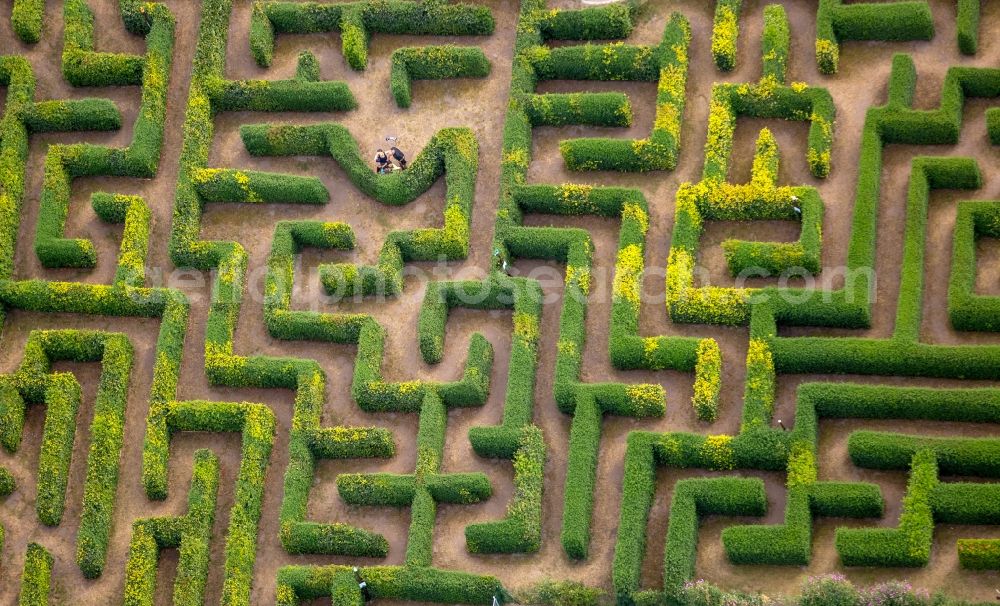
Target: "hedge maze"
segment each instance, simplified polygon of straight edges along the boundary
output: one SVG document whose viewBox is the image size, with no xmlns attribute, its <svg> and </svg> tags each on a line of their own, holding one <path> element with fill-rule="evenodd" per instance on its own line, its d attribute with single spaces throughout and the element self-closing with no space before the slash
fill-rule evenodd
<svg viewBox="0 0 1000 606">
<path fill-rule="evenodd" d="M 812 606 L 885 604 L 848 583 L 906 578 L 951 600 L 991 601 L 1000 554 L 1000 447 L 1000 293 L 993 283 L 1000 219 L 991 154 L 1000 140 L 1000 71 L 989 27 L 996 13 L 977 0 L 775 3 L 722 0 L 703 6 L 630 0 L 582 8 L 565 1 L 387 0 L 141 2 L 137 0 L 11 0 L 0 14 L 0 580 L 0 601 L 15 604 L 364 604 L 368 602 L 685 605 L 757 604 L 835 571 L 780 599 Z M 409 164 L 385 174 L 373 171 L 374 150 L 396 144 L 410 152 Z M 931 603 L 916 592 L 897 604 Z M 721 531 L 702 528 L 721 515 Z"/>
</svg>

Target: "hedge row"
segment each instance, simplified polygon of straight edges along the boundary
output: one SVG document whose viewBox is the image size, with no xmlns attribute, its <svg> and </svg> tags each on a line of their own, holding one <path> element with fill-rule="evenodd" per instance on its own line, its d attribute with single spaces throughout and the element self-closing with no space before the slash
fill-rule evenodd
<svg viewBox="0 0 1000 606">
<path fill-rule="evenodd" d="M 78 100 L 42 101 L 34 104 L 31 112 L 24 116 L 24 123 L 31 133 L 99 130 L 100 131 L 118 130 L 121 126 L 121 115 L 114 103 L 106 99 L 81 99 Z"/>
<path fill-rule="evenodd" d="M 907 460 L 921 450 L 931 450 L 936 456 L 942 474 L 987 477 L 997 477 L 1000 472 L 1000 468 L 994 460 L 1000 450 L 1000 442 L 987 438 L 963 438 L 929 437 L 870 431 L 858 431 L 851 434 L 848 443 L 848 450 L 853 463 L 860 467 L 875 469 L 905 469 Z"/>
<path fill-rule="evenodd" d="M 15 374 L 4 377 L 4 396 L 0 406 L 5 422 L 2 440 L 4 447 L 13 452 L 19 448 L 25 417 L 25 404 L 45 403 L 47 407 L 42 437 L 37 487 L 36 508 L 40 520 L 47 525 L 54 526 L 60 524 L 65 507 L 66 489 L 77 422 L 76 418 L 80 400 L 80 386 L 71 374 L 59 373 L 50 374 L 52 362 L 67 360 L 78 362 L 102 362 L 102 373 L 95 401 L 83 494 L 82 510 L 77 539 L 77 561 L 86 577 L 95 578 L 102 573 L 112 525 L 124 426 L 124 417 L 133 353 L 129 341 L 123 335 L 103 332 L 62 330 L 58 331 L 35 331 L 29 335 L 24 359 Z"/>
<path fill-rule="evenodd" d="M 205 89 L 216 111 L 261 111 L 265 112 L 286 111 L 317 111 L 328 112 L 353 110 L 357 108 L 357 102 L 347 85 L 339 81 L 314 81 L 300 77 L 287 80 L 251 80 L 235 81 L 212 78 L 207 80 Z"/>
<path fill-rule="evenodd" d="M 783 5 L 773 4 L 765 7 L 764 14 L 764 27 L 762 35 L 761 47 L 763 67 L 762 77 L 765 79 L 772 78 L 780 82 L 785 82 L 790 42 L 789 24 Z"/>
<path fill-rule="evenodd" d="M 883 40 L 887 41 L 930 40 L 934 34 L 934 25 L 929 5 L 926 1 L 917 0 L 882 3 L 845 3 L 840 0 L 821 0 L 817 9 L 816 60 L 821 73 L 832 74 L 837 72 L 839 61 L 839 42 L 851 40 Z M 960 31 L 969 31 L 967 23 L 960 26 Z"/>
<path fill-rule="evenodd" d="M 9 470 L 0 467 L 0 497 L 6 497 L 13 493 L 16 489 L 16 480 Z M 0 548 L 2 548 L 2 537 L 0 537 Z"/>
<path fill-rule="evenodd" d="M 468 252 L 469 227 L 478 163 L 478 144 L 469 129 L 445 129 L 436 134 L 405 171 L 378 176 L 362 157 L 356 141 L 345 128 L 337 125 L 305 126 L 254 125 L 241 127 L 241 135 L 249 152 L 254 155 L 331 155 L 362 191 L 384 203 L 394 205 L 406 204 L 428 189 L 440 176 L 445 175 L 448 188 L 443 227 L 417 229 L 391 233 L 384 242 L 377 266 L 325 265 L 320 269 L 321 279 L 328 293 L 341 297 L 357 294 L 398 294 L 402 286 L 402 269 L 405 262 L 464 258 Z M 192 206 L 184 230 L 187 238 L 194 238 L 200 211 Z"/>
<path fill-rule="evenodd" d="M 603 138 L 568 139 L 560 142 L 560 151 L 569 170 L 604 170 L 625 171 L 673 170 L 676 166 L 680 145 L 681 125 L 684 108 L 688 67 L 688 49 L 691 35 L 689 23 L 681 14 L 674 13 L 667 24 L 662 41 L 656 48 L 615 45 L 600 47 L 589 45 L 574 47 L 558 47 L 550 51 L 548 61 L 542 60 L 534 66 L 541 78 L 621 80 L 658 80 L 656 110 L 653 129 L 649 138 L 634 140 Z"/>
<path fill-rule="evenodd" d="M 739 18 L 742 6 L 742 0 L 718 0 L 715 6 L 711 44 L 711 49 L 714 61 L 718 69 L 722 71 L 732 71 L 736 66 L 739 31 Z"/>
<path fill-rule="evenodd" d="M 400 566 L 371 566 L 359 568 L 359 574 L 367 583 L 373 599 L 400 600 L 454 604 L 476 604 L 489 605 L 502 588 L 498 580 L 493 577 L 435 569 Z M 297 606 L 307 601 L 325 597 L 349 595 L 348 587 L 351 583 L 356 592 L 357 587 L 352 568 L 346 566 L 329 565 L 325 566 L 285 566 L 278 570 L 277 602 L 282 606 Z M 348 599 L 347 604 L 355 603 Z"/>
<path fill-rule="evenodd" d="M 45 4 L 45 0 L 13 0 L 11 12 L 11 24 L 14 31 L 23 42 L 30 43 L 37 43 L 40 39 L 43 27 Z"/>
<path fill-rule="evenodd" d="M 194 171 L 192 177 L 196 192 L 207 202 L 326 204 L 329 200 L 329 192 L 319 178 L 264 172 L 212 168 Z"/>
<path fill-rule="evenodd" d="M 45 395 L 47 408 L 41 443 L 36 503 L 36 509 L 40 521 L 45 525 L 54 526 L 60 524 L 65 506 L 65 495 L 76 427 L 76 416 L 81 398 L 80 385 L 71 374 L 52 374 Z"/>
<path fill-rule="evenodd" d="M 704 515 L 725 515 L 756 516 L 765 515 L 767 508 L 767 498 L 763 482 L 758 478 L 723 478 L 678 480 L 675 484 L 669 513 L 670 523 L 668 527 L 664 555 L 664 588 L 668 596 L 673 595 L 685 585 L 694 575 L 700 517 Z"/>
<path fill-rule="evenodd" d="M 632 32 L 634 27 L 634 19 L 640 2 L 633 0 L 604 7 L 587 7 L 577 10 L 560 10 L 546 11 L 538 16 L 537 26 L 542 37 L 547 40 L 603 40 L 627 38 Z"/>
<path fill-rule="evenodd" d="M 166 95 L 174 41 L 174 20 L 168 9 L 159 4 L 151 4 L 148 10 L 150 24 L 146 30 L 147 54 L 143 56 L 101 53 L 94 51 L 94 15 L 83 0 L 71 0 L 64 5 L 65 43 L 63 70 L 68 80 L 76 86 L 141 85 L 142 93 L 139 114 L 134 125 L 132 142 L 124 149 L 84 144 L 51 146 L 46 157 L 39 216 L 36 228 L 35 252 L 45 267 L 94 267 L 97 253 L 89 240 L 64 238 L 72 178 L 83 176 L 125 176 L 147 178 L 155 175 L 159 162 L 166 111 Z M 96 127 L 120 128 L 120 118 L 116 108 L 94 99 L 70 104 L 55 102 L 37 104 L 31 123 L 44 130 L 66 127 L 73 129 Z"/>
<path fill-rule="evenodd" d="M 957 39 L 960 52 L 966 55 L 975 55 L 978 48 L 980 24 L 980 0 L 958 0 L 956 21 L 957 29 Z"/>
<path fill-rule="evenodd" d="M 428 287 L 420 314 L 418 333 L 422 356 L 427 363 L 439 363 L 443 354 L 446 322 L 450 308 L 496 309 L 513 308 L 513 332 L 502 423 L 498 426 L 470 428 L 469 438 L 473 448 L 480 456 L 513 460 L 515 492 L 503 520 L 470 525 L 466 530 L 467 547 L 473 553 L 519 553 L 536 551 L 540 548 L 543 476 L 546 453 L 545 443 L 539 430 L 531 425 L 533 412 L 542 294 L 537 282 L 496 274 L 481 282 L 436 282 Z"/>
<path fill-rule="evenodd" d="M 0 120 L 0 187 L 0 278 L 9 279 L 13 273 L 14 255 L 25 190 L 25 164 L 27 159 L 29 130 L 25 124 L 18 116 L 32 114 L 34 107 L 35 79 L 30 65 L 24 57 L 6 56 L 0 59 L 0 83 L 7 86 L 6 110 Z"/>
<path fill-rule="evenodd" d="M 491 64 L 483 51 L 478 47 L 462 47 L 451 45 L 412 47 L 399 48 L 393 52 L 391 61 L 390 88 L 397 105 L 403 109 L 411 106 L 411 84 L 413 80 L 434 80 L 456 78 L 486 78 L 491 70 Z"/>
<path fill-rule="evenodd" d="M 525 107 L 533 126 L 542 126 L 590 125 L 594 126 L 623 127 L 631 126 L 633 117 L 631 105 L 627 96 L 622 93 L 606 92 L 604 93 L 559 93 L 535 94 L 526 98 Z"/>
<path fill-rule="evenodd" d="M 148 250 L 151 215 L 150 210 L 144 199 L 138 196 L 114 195 L 95 191 L 91 200 L 95 213 L 105 221 L 116 223 L 124 223 L 124 227 L 117 268 L 113 284 L 124 286 L 141 287 L 145 282 L 146 261 Z"/>
<path fill-rule="evenodd" d="M 126 407 L 133 356 L 132 346 L 123 335 L 107 335 L 103 339 L 102 373 L 95 400 L 80 523 L 77 540 L 77 562 L 86 577 L 94 578 L 102 575 L 113 522 L 114 507 L 117 491 L 120 455 L 123 444 Z"/>
<path fill-rule="evenodd" d="M 993 388 L 972 388 L 956 389 L 866 385 L 846 383 L 810 383 L 799 388 L 800 406 L 812 406 L 819 416 L 833 418 L 908 419 L 961 422 L 1000 422 L 1000 391 Z"/>
<path fill-rule="evenodd" d="M 465 530 L 467 547 L 471 553 L 537 553 L 541 545 L 542 501 L 546 455 L 546 447 L 541 430 L 533 425 L 523 427 L 513 459 L 515 493 L 508 505 L 505 518 L 499 521 L 468 525 Z"/>
<path fill-rule="evenodd" d="M 94 51 L 94 14 L 84 0 L 69 0 L 63 4 L 64 40 L 62 59 L 62 71 L 66 80 L 75 86 L 92 86 L 137 85 L 141 84 L 145 61 L 143 57 L 124 53 L 107 53 Z"/>
<path fill-rule="evenodd" d="M 938 484 L 938 470 L 934 451 L 920 450 L 913 456 L 912 467 L 898 527 L 893 529 L 881 528 L 838 528 L 836 535 L 836 547 L 844 566 L 858 566 L 918 567 L 926 565 L 929 561 L 934 527 L 932 496 Z"/>
<path fill-rule="evenodd" d="M 957 546 L 960 564 L 962 568 L 977 570 L 996 570 L 1000 565 L 1000 541 L 993 539 L 978 539 L 960 538 L 957 542 Z"/>
<path fill-rule="evenodd" d="M 203 448 L 195 453 L 191 484 L 188 496 L 188 510 L 185 515 L 177 517 L 144 518 L 135 521 L 125 571 L 125 582 L 123 602 L 126 606 L 146 606 L 153 603 L 156 595 L 157 569 L 161 549 L 178 548 L 179 554 L 173 589 L 173 603 L 191 606 L 204 602 L 209 566 L 211 533 L 214 520 L 219 482 L 219 464 L 215 454 Z"/>
<path fill-rule="evenodd" d="M 1000 306 L 998 297 L 976 294 L 977 263 L 976 256 L 977 241 L 982 237 L 995 237 L 997 231 L 993 223 L 1000 214 L 1000 207 L 995 202 L 981 201 L 964 201 L 959 203 L 953 240 L 951 276 L 949 280 L 948 303 L 949 318 L 953 327 L 958 330 L 1000 331 L 1000 324 L 995 315 Z"/>
<path fill-rule="evenodd" d="M 941 482 L 935 488 L 930 499 L 935 521 L 948 524 L 996 524 L 1000 519 L 999 502 L 997 498 L 1000 494 L 1000 486 L 994 483 Z"/>
<path fill-rule="evenodd" d="M 250 48 L 257 62 L 261 67 L 269 66 L 273 59 L 275 35 L 281 33 L 312 33 L 341 32 L 343 55 L 353 69 L 363 70 L 367 65 L 368 43 L 373 33 L 420 35 L 488 35 L 493 33 L 495 23 L 490 8 L 469 4 L 429 3 L 406 0 L 366 0 L 344 3 L 290 2 L 266 0 L 258 0 L 254 3 L 250 31 Z"/>
<path fill-rule="evenodd" d="M 722 361 L 720 348 L 714 339 L 707 338 L 699 341 L 697 352 L 697 363 L 695 369 L 695 379 L 693 389 L 692 405 L 698 418 L 706 422 L 713 422 L 717 419 L 721 382 Z"/>
<path fill-rule="evenodd" d="M 27 547 L 23 572 L 21 579 L 21 587 L 18 600 L 18 606 L 48 606 L 52 571 L 54 560 L 52 555 L 43 547 L 37 543 L 31 542 Z"/>
<path fill-rule="evenodd" d="M 565 554 L 574 559 L 585 559 L 588 553 L 601 431 L 602 411 L 594 395 L 590 393 L 582 392 L 577 397 L 570 433 L 570 442 L 564 491 L 563 521 L 561 535 L 561 540 Z"/>
</svg>

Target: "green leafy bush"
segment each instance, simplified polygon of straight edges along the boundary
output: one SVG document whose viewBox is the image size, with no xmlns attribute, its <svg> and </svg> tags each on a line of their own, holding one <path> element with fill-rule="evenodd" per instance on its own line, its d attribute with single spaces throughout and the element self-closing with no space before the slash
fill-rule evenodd
<svg viewBox="0 0 1000 606">
<path fill-rule="evenodd" d="M 442 46 L 408 47 L 394 50 L 391 61 L 390 88 L 398 106 L 404 108 L 411 107 L 411 81 L 416 80 L 433 80 L 455 78 L 484 78 L 489 75 L 491 67 L 488 59 L 479 47 L 460 47 L 452 45 Z"/>
<path fill-rule="evenodd" d="M 739 18 L 743 0 L 720 0 L 716 2 L 714 15 L 711 44 L 712 55 L 717 68 L 723 71 L 732 71 L 736 65 L 739 30 Z"/>
<path fill-rule="evenodd" d="M 51 583 L 51 576 L 54 560 L 51 554 L 39 544 L 31 542 L 27 548 L 18 602 L 18 606 L 48 606 Z"/>
</svg>

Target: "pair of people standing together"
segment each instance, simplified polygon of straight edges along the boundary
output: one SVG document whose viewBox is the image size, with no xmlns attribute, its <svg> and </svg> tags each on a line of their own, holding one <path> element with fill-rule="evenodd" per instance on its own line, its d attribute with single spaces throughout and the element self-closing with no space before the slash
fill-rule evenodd
<svg viewBox="0 0 1000 606">
<path fill-rule="evenodd" d="M 397 168 L 391 160 L 397 161 L 399 170 L 406 170 L 407 164 L 404 153 L 396 146 L 392 146 L 389 150 L 388 154 L 381 148 L 378 149 L 375 157 L 375 169 L 377 173 L 382 174 L 391 172 Z"/>
</svg>

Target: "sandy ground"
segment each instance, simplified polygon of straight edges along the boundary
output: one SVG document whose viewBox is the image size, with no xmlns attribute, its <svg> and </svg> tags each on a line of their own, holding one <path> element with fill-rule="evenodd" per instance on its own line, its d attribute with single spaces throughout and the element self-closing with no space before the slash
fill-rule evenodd
<svg viewBox="0 0 1000 606">
<path fill-rule="evenodd" d="M 711 6 L 696 0 L 652 0 L 631 42 L 656 44 L 671 10 L 682 10 L 692 23 L 691 66 L 680 165 L 672 174 L 577 174 L 566 171 L 556 148 L 560 139 L 597 134 L 635 138 L 647 135 L 653 122 L 655 84 L 543 82 L 540 91 L 619 90 L 630 94 L 636 119 L 632 129 L 537 128 L 529 180 L 638 187 L 648 197 L 651 213 L 641 332 L 716 337 L 722 347 L 724 363 L 722 417 L 711 427 L 697 422 L 690 407 L 692 376 L 676 372 L 620 372 L 611 368 L 607 354 L 607 323 L 618 223 L 610 220 L 528 217 L 528 224 L 587 227 L 595 240 L 595 287 L 588 318 L 583 380 L 662 383 L 667 389 L 667 415 L 654 421 L 611 418 L 604 421 L 590 559 L 572 563 L 562 553 L 559 537 L 570 418 L 556 410 L 551 396 L 560 303 L 557 296 L 544 309 L 535 414 L 551 448 L 546 473 L 542 550 L 531 556 L 470 556 L 465 549 L 464 526 L 501 517 L 513 490 L 511 464 L 475 457 L 466 437 L 468 428 L 500 421 L 510 347 L 510 312 L 455 311 L 450 318 L 443 364 L 427 366 L 414 346 L 414 327 L 424 291 L 419 279 L 408 279 L 403 296 L 386 302 L 332 305 L 318 300 L 315 267 L 331 261 L 373 262 L 389 231 L 441 224 L 443 182 L 404 208 L 387 208 L 359 194 L 333 160 L 317 158 L 250 158 L 239 139 L 238 127 L 246 123 L 341 121 L 369 152 L 392 133 L 413 157 L 440 127 L 469 126 L 480 141 L 480 160 L 470 259 L 448 265 L 435 279 L 480 277 L 488 263 L 498 191 L 500 141 L 507 98 L 516 9 L 504 0 L 487 0 L 497 19 L 497 34 L 486 39 L 458 38 L 455 43 L 482 45 L 494 66 L 487 80 L 415 83 L 413 108 L 398 110 L 388 91 L 389 56 L 400 45 L 441 43 L 436 39 L 375 35 L 366 73 L 352 72 L 341 57 L 339 36 L 280 36 L 272 68 L 259 69 L 248 52 L 249 2 L 239 0 L 231 18 L 227 78 L 290 78 L 300 50 L 309 49 L 319 58 L 322 78 L 346 81 L 361 105 L 354 113 L 311 115 L 221 114 L 209 164 L 319 176 L 332 192 L 326 207 L 209 205 L 201 234 L 208 239 L 237 239 L 249 250 L 251 287 L 261 279 L 276 220 L 301 218 L 346 221 L 358 236 L 355 252 L 310 251 L 303 255 L 295 306 L 329 311 L 365 308 L 389 329 L 384 369 L 389 380 L 459 377 L 470 335 L 481 331 L 496 349 L 492 394 L 484 407 L 450 413 L 443 471 L 484 471 L 492 480 L 494 496 L 478 506 L 441 506 L 435 530 L 434 563 L 440 567 L 495 574 L 511 588 L 548 578 L 572 578 L 608 588 L 620 503 L 625 438 L 632 429 L 731 433 L 738 430 L 747 330 L 670 324 L 663 310 L 663 270 L 673 222 L 673 198 L 679 183 L 699 179 L 711 83 L 757 80 L 763 1 L 745 2 L 737 71 L 723 75 L 710 66 Z M 14 457 L 0 452 L 0 464 L 12 470 L 20 488 L 0 505 L 7 538 L 0 561 L 0 579 L 18 579 L 27 541 L 40 541 L 56 555 L 54 602 L 93 605 L 119 601 L 132 519 L 183 513 L 194 450 L 210 446 L 222 459 L 220 506 L 213 534 L 209 603 L 220 599 L 224 537 L 239 460 L 239 437 L 183 433 L 172 440 L 169 500 L 148 502 L 139 481 L 142 442 L 158 324 L 155 320 L 88 318 L 15 312 L 8 315 L 0 341 L 0 373 L 17 368 L 30 329 L 80 327 L 126 332 L 136 348 L 114 532 L 104 577 L 86 582 L 73 562 L 93 398 L 100 369 L 94 364 L 61 364 L 58 369 L 74 372 L 85 386 L 63 525 L 43 528 L 33 512 L 43 408 L 30 411 L 22 450 Z M 866 107 L 884 102 L 892 52 L 912 52 L 919 68 L 917 107 L 935 107 L 947 65 L 995 66 L 1000 44 L 987 30 L 1000 16 L 1000 6 L 985 4 L 980 53 L 972 59 L 958 55 L 954 33 L 954 2 L 932 0 L 938 36 L 930 43 L 846 43 L 841 50 L 841 73 L 833 79 L 818 75 L 813 60 L 814 6 L 786 2 L 793 35 L 790 78 L 829 87 L 838 109 L 832 173 L 827 181 L 811 178 L 804 158 L 806 124 L 744 119 L 738 123 L 731 181 L 747 180 L 755 135 L 764 125 L 773 130 L 782 151 L 781 183 L 815 185 L 825 201 L 822 281 L 845 261 L 857 172 L 856 157 Z M 198 21 L 197 3 L 167 0 L 178 19 L 163 163 L 154 180 L 83 178 L 74 182 L 67 234 L 93 239 L 100 259 L 94 271 L 42 270 L 32 249 L 45 150 L 52 143 L 84 141 L 126 145 L 138 107 L 138 89 L 72 89 L 62 80 L 58 63 L 62 28 L 57 2 L 50 1 L 45 35 L 33 48 L 17 42 L 9 27 L 9 1 L 0 6 L 1 51 L 24 54 L 36 69 L 38 99 L 107 96 L 121 107 L 125 126 L 120 132 L 42 135 L 31 138 L 27 197 L 16 256 L 17 276 L 107 283 L 114 272 L 121 227 L 101 223 L 89 206 L 90 192 L 106 190 L 144 195 L 152 207 L 151 284 L 166 284 L 171 270 L 167 249 L 185 102 Z M 984 114 L 989 102 L 969 102 L 960 144 L 938 148 L 894 146 L 887 150 L 879 217 L 877 298 L 872 329 L 850 333 L 885 338 L 893 329 L 910 158 L 918 154 L 971 155 L 978 159 L 987 182 L 979 192 L 935 192 L 930 204 L 922 338 L 931 343 L 996 343 L 993 335 L 957 333 L 948 326 L 945 302 L 956 201 L 998 196 L 998 160 L 985 137 Z M 399 453 L 390 461 L 328 461 L 318 465 L 309 511 L 311 520 L 349 522 L 384 533 L 391 544 L 387 564 L 403 561 L 409 511 L 344 506 L 336 492 L 335 477 L 351 471 L 412 471 L 415 459 L 416 415 L 364 414 L 351 402 L 349 387 L 355 350 L 342 345 L 276 342 L 264 330 L 260 300 L 248 294 L 237 329 L 236 352 L 300 356 L 318 360 L 329 377 L 324 423 L 378 425 L 394 431 Z M 212 388 L 204 376 L 203 342 L 207 286 L 193 276 L 180 283 L 194 301 L 185 349 L 179 397 L 264 402 L 273 408 L 279 425 L 266 481 L 252 603 L 273 603 L 276 570 L 285 564 L 347 563 L 347 558 L 286 555 L 276 537 L 293 397 L 291 391 Z M 792 591 L 808 575 L 839 569 L 832 537 L 841 520 L 820 520 L 816 526 L 813 563 L 807 568 L 734 567 L 724 559 L 720 529 L 745 519 L 711 518 L 702 525 L 697 574 L 722 585 L 778 593 Z M 849 571 L 850 578 L 863 582 L 902 577 L 967 598 L 990 599 L 998 575 L 959 570 L 954 540 L 967 536 L 1000 536 L 1000 529 L 938 525 L 931 565 L 925 570 Z M 887 502 L 884 525 L 895 525 L 906 476 L 855 469 L 846 458 L 848 433 L 871 422 L 831 421 L 821 427 L 821 478 L 879 482 Z M 798 236 L 794 224 L 721 223 L 707 226 L 702 257 L 713 283 L 729 284 L 719 243 L 729 237 L 790 241 Z M 651 519 L 643 585 L 654 588 L 662 582 L 662 552 L 673 482 L 696 474 L 662 470 Z M 99 50 L 143 52 L 143 40 L 123 33 L 114 0 L 94 0 Z M 1000 245 L 988 239 L 980 244 L 978 287 L 982 293 L 1000 294 Z M 990 435 L 990 429 L 966 424 L 893 423 L 881 427 L 946 435 Z M 780 377 L 776 418 L 791 418 L 796 384 L 844 377 Z M 765 479 L 770 501 L 765 523 L 783 519 L 783 474 L 753 474 Z M 159 603 L 168 603 L 177 555 L 170 549 L 161 558 Z M 519 261 L 514 269 L 561 283 L 561 266 Z M 969 385 L 957 382 L 850 377 L 854 380 L 940 386 Z M 18 582 L 0 583 L 0 604 L 16 603 Z M 782 334 L 812 334 L 815 330 L 787 329 Z"/>
</svg>

